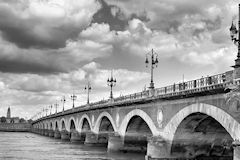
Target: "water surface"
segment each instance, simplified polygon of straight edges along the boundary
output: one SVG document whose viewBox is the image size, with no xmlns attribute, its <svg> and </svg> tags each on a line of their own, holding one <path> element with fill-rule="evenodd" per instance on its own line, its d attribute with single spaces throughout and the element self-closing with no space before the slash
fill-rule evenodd
<svg viewBox="0 0 240 160">
<path fill-rule="evenodd" d="M 76 144 L 69 142 L 64 141 L 31 133 L 9 132 L 0 132 L 0 159 L 3 160 L 144 160 L 144 154 L 128 153 L 107 153 L 106 148 L 102 147 L 89 147 L 82 144 Z"/>
</svg>

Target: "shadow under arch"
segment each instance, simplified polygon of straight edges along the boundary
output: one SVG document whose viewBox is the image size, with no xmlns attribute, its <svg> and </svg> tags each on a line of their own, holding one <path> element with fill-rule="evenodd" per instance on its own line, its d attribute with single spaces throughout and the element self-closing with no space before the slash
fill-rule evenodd
<svg viewBox="0 0 240 160">
<path fill-rule="evenodd" d="M 160 134 L 164 139 L 168 140 L 171 145 L 174 136 L 177 129 L 180 124 L 184 119 L 185 118 L 191 114 L 196 113 L 202 113 L 207 115 L 213 118 L 222 125 L 229 134 L 230 135 L 232 139 L 240 139 L 240 125 L 233 117 L 223 110 L 215 106 L 209 104 L 201 103 L 197 103 L 185 107 L 175 114 L 172 118 L 164 128 L 163 132 Z"/>
<path fill-rule="evenodd" d="M 55 124 L 55 128 L 54 126 L 55 131 L 58 130 L 59 130 L 59 129 L 58 125 L 59 127 L 58 122 L 56 119 Z"/>
<path fill-rule="evenodd" d="M 50 130 L 53 130 L 53 124 L 54 123 L 50 122 Z"/>
<path fill-rule="evenodd" d="M 65 119 L 61 119 L 60 123 L 61 121 L 61 131 L 64 130 L 66 130 L 66 126 Z"/>
<path fill-rule="evenodd" d="M 104 117 L 105 119 L 106 117 L 107 121 L 108 119 L 113 129 L 113 132 L 116 132 L 117 130 L 116 126 L 112 117 L 108 112 L 102 112 L 98 117 L 95 124 L 93 131 L 93 132 L 98 134 L 100 130 L 100 126 Z"/>
<path fill-rule="evenodd" d="M 68 125 L 66 126 L 66 130 L 70 131 L 73 130 L 77 130 L 77 124 L 76 126 L 77 123 L 74 117 L 71 117 L 68 122 Z"/>
<path fill-rule="evenodd" d="M 82 115 L 80 121 L 79 119 L 78 129 L 79 127 L 79 132 L 85 131 L 84 130 L 84 126 L 86 122 L 86 125 L 90 125 L 89 126 L 90 131 L 92 131 L 92 124 L 90 119 L 88 115 L 87 114 L 83 114 L 85 115 Z"/>
<path fill-rule="evenodd" d="M 212 117 L 203 113 L 197 112 L 191 114 L 184 118 L 178 126 L 171 144 L 170 152 L 172 156 L 177 157 L 186 158 L 205 159 L 203 158 L 219 159 L 223 158 L 226 160 L 231 160 L 233 156 L 233 150 L 232 145 L 233 139 L 223 126 Z"/>
<path fill-rule="evenodd" d="M 75 130 L 76 130 L 76 126 L 74 120 L 72 118 L 70 121 L 70 131 Z"/>
<path fill-rule="evenodd" d="M 159 134 L 156 127 L 154 123 L 148 114 L 142 110 L 138 109 L 134 109 L 125 116 L 120 126 L 119 130 L 119 134 L 124 137 L 126 133 L 127 127 L 129 123 L 129 122 L 134 116 L 138 116 L 143 119 L 143 120 L 148 126 L 151 131 L 153 136 L 157 136 Z"/>
</svg>

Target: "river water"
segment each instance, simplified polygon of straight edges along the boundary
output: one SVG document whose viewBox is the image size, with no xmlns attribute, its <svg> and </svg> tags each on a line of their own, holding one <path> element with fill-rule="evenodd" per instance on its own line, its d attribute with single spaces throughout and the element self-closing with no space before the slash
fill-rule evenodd
<svg viewBox="0 0 240 160">
<path fill-rule="evenodd" d="M 82 144 L 76 144 L 69 142 L 64 141 L 31 133 L 9 132 L 0 132 L 0 160 L 144 160 L 144 154 L 128 153 L 107 153 L 106 148 L 102 147 L 88 147 Z"/>
</svg>

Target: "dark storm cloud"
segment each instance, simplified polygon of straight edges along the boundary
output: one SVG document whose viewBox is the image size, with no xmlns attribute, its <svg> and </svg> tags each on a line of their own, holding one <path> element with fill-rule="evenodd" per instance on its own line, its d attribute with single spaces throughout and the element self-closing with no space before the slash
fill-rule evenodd
<svg viewBox="0 0 240 160">
<path fill-rule="evenodd" d="M 146 12 L 144 12 L 140 15 L 133 13 L 129 16 L 126 15 L 121 9 L 121 8 L 116 5 L 113 5 L 109 4 L 103 0 L 99 0 L 102 6 L 93 16 L 92 24 L 93 23 L 105 23 L 109 24 L 110 28 L 110 30 L 122 31 L 125 30 L 128 25 L 128 21 L 134 18 L 136 18 L 146 22 L 147 21 L 149 21 L 149 19 L 147 16 Z"/>
<path fill-rule="evenodd" d="M 37 22 L 37 20 L 35 19 L 22 19 L 13 14 L 9 11 L 0 8 L 0 31 L 2 32 L 2 36 L 7 40 L 17 45 L 18 47 L 23 48 L 60 48 L 65 47 L 65 43 L 67 39 L 72 39 L 76 38 L 78 34 L 82 29 L 70 25 L 68 26 L 61 26 L 53 28 L 49 28 L 45 29 L 48 30 L 49 34 L 47 37 L 41 37 L 41 33 L 36 33 L 38 32 L 33 29 L 37 26 L 41 27 L 41 22 Z"/>
<path fill-rule="evenodd" d="M 32 73 L 47 74 L 51 74 L 60 72 L 64 72 L 63 68 L 60 68 L 56 66 L 52 66 L 52 64 L 46 65 L 41 64 L 33 62 L 19 61 L 12 60 L 7 60 L 1 59 L 0 62 L 0 71 L 2 72 L 19 73 Z"/>
<path fill-rule="evenodd" d="M 61 48 L 65 47 L 67 39 L 75 39 L 81 31 L 87 27 L 91 21 L 93 14 L 97 11 L 98 7 L 98 3 L 93 1 L 88 3 L 77 6 L 76 4 L 71 8 L 65 8 L 72 3 L 82 3 L 80 2 L 66 2 L 66 6 L 61 7 L 46 1 L 47 2 L 35 1 L 0 1 L 0 31 L 4 39 L 15 44 L 21 48 L 50 48 L 54 49 Z"/>
<path fill-rule="evenodd" d="M 99 0 L 102 6 L 97 13 L 94 14 L 93 17 L 92 23 L 108 23 L 110 26 L 110 30 L 124 30 L 128 23 L 127 22 L 126 18 L 123 18 L 123 14 L 120 10 L 119 8 L 115 8 L 117 9 L 116 16 L 112 15 L 111 10 L 113 8 L 117 6 L 113 5 L 109 5 L 103 0 Z M 121 16 L 122 18 L 120 18 Z"/>
</svg>

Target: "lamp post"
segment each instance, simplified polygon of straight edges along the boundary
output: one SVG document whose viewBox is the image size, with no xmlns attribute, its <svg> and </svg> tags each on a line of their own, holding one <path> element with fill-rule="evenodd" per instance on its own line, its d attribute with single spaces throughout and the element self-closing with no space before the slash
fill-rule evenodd
<svg viewBox="0 0 240 160">
<path fill-rule="evenodd" d="M 235 59 L 235 64 L 236 65 L 232 66 L 235 70 L 235 78 L 240 78 L 240 73 L 239 73 L 240 71 L 236 70 L 236 69 L 240 68 L 240 3 L 238 6 L 239 12 L 238 27 L 238 29 L 237 29 L 235 24 L 232 21 L 232 24 L 229 30 L 230 30 L 231 39 L 238 48 L 237 59 Z"/>
<path fill-rule="evenodd" d="M 73 95 L 71 95 L 71 99 L 73 102 L 73 109 L 75 107 L 74 103 L 77 97 L 73 92 Z"/>
<path fill-rule="evenodd" d="M 153 70 L 156 66 L 157 68 L 158 61 L 158 57 L 157 59 L 158 55 L 152 48 L 151 52 L 150 52 L 146 54 L 146 58 L 145 63 L 147 68 L 149 63 L 148 57 L 150 56 L 151 62 L 150 61 L 151 67 L 151 79 L 149 89 L 154 89 L 153 74 Z"/>
<path fill-rule="evenodd" d="M 44 117 L 44 113 L 45 115 L 44 111 L 45 112 L 44 106 L 41 113 L 41 118 Z"/>
<path fill-rule="evenodd" d="M 51 114 L 52 109 L 52 105 L 49 106 L 50 114 L 51 116 L 52 112 Z"/>
<path fill-rule="evenodd" d="M 46 107 L 45 112 L 46 110 L 46 117 L 48 113 L 48 109 Z"/>
<path fill-rule="evenodd" d="M 57 114 L 57 109 L 59 105 L 56 101 L 55 107 L 56 111 L 55 113 Z"/>
<path fill-rule="evenodd" d="M 87 104 L 89 104 L 89 94 L 91 90 L 92 89 L 89 81 L 88 82 L 87 86 L 85 86 L 85 91 L 87 91 Z"/>
<path fill-rule="evenodd" d="M 110 94 L 110 99 L 113 99 L 113 94 L 112 89 L 115 85 L 116 87 L 116 79 L 113 78 L 112 72 L 111 71 L 111 75 L 110 80 L 108 77 L 107 81 L 107 85 L 110 86 L 111 89 Z"/>
<path fill-rule="evenodd" d="M 64 105 L 66 101 L 65 96 L 63 96 L 61 100 L 61 101 L 63 104 L 63 112 L 64 110 Z"/>
</svg>

